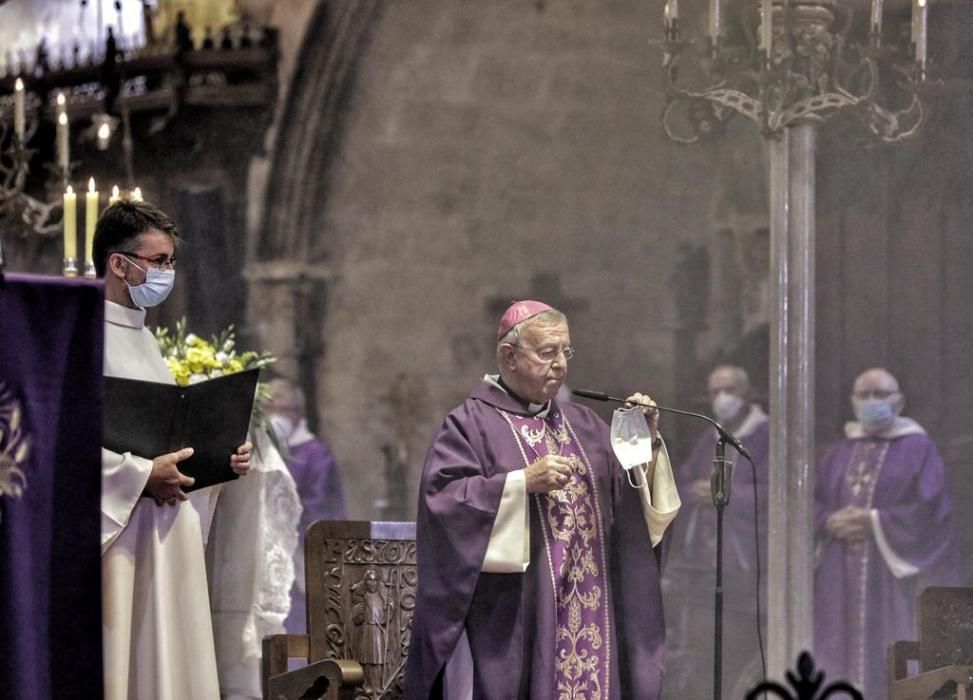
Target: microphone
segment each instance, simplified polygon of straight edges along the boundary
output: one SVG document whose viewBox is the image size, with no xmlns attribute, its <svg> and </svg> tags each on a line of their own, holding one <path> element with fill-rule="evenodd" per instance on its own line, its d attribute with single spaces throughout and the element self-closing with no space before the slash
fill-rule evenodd
<svg viewBox="0 0 973 700">
<path fill-rule="evenodd" d="M 581 397 L 599 401 L 609 401 L 621 403 L 630 403 L 656 409 L 660 411 L 693 417 L 703 420 L 711 424 L 717 431 L 721 439 L 733 446 L 739 453 L 748 459 L 752 459 L 748 451 L 738 438 L 724 428 L 717 422 L 706 415 L 659 405 L 653 405 L 636 402 L 630 402 L 625 399 L 615 397 L 603 392 L 588 390 L 578 389 L 571 392 L 575 395 Z"/>
</svg>

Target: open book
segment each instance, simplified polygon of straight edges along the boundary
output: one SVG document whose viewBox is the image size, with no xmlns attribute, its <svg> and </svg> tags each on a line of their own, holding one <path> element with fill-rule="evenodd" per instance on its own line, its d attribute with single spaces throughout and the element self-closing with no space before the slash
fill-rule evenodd
<svg viewBox="0 0 973 700">
<path fill-rule="evenodd" d="M 230 456 L 246 441 L 259 373 L 259 368 L 216 378 L 186 386 L 112 377 L 105 377 L 103 447 L 121 453 L 128 452 L 149 459 L 187 447 L 194 448 L 194 455 L 177 466 L 181 472 L 195 479 L 195 483 L 184 490 L 189 491 L 238 478 L 230 467 Z"/>
</svg>

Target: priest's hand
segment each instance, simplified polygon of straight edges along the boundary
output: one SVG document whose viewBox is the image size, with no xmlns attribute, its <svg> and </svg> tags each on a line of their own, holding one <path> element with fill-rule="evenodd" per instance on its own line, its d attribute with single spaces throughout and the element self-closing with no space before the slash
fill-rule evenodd
<svg viewBox="0 0 973 700">
<path fill-rule="evenodd" d="M 847 506 L 830 514 L 825 523 L 825 530 L 835 538 L 850 541 L 856 541 L 868 538 L 872 532 L 872 522 L 869 510 L 851 506 Z"/>
<path fill-rule="evenodd" d="M 178 463 L 190 457 L 195 451 L 190 447 L 159 456 L 154 459 L 145 490 L 155 501 L 157 505 L 161 506 L 165 504 L 174 505 L 178 502 L 187 500 L 189 496 L 181 489 L 192 485 L 195 480 L 179 471 Z"/>
<path fill-rule="evenodd" d="M 230 468 L 239 476 L 243 476 L 249 471 L 251 464 L 251 459 L 252 445 L 249 441 L 237 448 L 237 449 L 230 459 Z"/>
<path fill-rule="evenodd" d="M 640 405 L 648 423 L 653 441 L 658 437 L 659 419 L 659 411 L 654 408 L 656 402 L 647 395 L 637 392 L 626 398 L 626 406 Z"/>
<path fill-rule="evenodd" d="M 570 480 L 572 472 L 570 462 L 567 458 L 557 455 L 548 455 L 529 465 L 525 470 L 525 480 L 528 493 L 545 493 L 560 489 L 567 485 Z"/>
</svg>

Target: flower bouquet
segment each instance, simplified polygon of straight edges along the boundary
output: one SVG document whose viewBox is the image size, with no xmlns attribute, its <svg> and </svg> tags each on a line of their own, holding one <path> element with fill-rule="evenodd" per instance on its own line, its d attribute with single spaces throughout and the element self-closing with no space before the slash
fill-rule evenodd
<svg viewBox="0 0 973 700">
<path fill-rule="evenodd" d="M 177 321 L 174 332 L 165 327 L 159 327 L 154 331 L 164 359 L 178 385 L 187 385 L 237 372 L 266 367 L 277 360 L 271 353 L 251 351 L 238 352 L 236 348 L 235 329 L 232 324 L 208 341 L 186 330 L 186 318 Z M 265 419 L 261 406 L 262 400 L 267 397 L 267 384 L 261 381 L 257 386 L 257 395 L 251 420 L 251 430 L 258 426 L 265 427 Z"/>
</svg>

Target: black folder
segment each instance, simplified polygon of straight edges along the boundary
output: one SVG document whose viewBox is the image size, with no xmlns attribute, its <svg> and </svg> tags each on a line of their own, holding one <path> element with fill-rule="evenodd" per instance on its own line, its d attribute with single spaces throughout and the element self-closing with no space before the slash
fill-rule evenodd
<svg viewBox="0 0 973 700">
<path fill-rule="evenodd" d="M 121 453 L 128 452 L 149 459 L 187 447 L 195 448 L 193 456 L 179 463 L 178 467 L 181 472 L 195 479 L 195 484 L 183 490 L 190 491 L 238 478 L 229 465 L 231 456 L 247 437 L 259 373 L 259 368 L 216 378 L 185 386 L 111 377 L 105 377 L 103 446 L 110 450 Z"/>
</svg>

